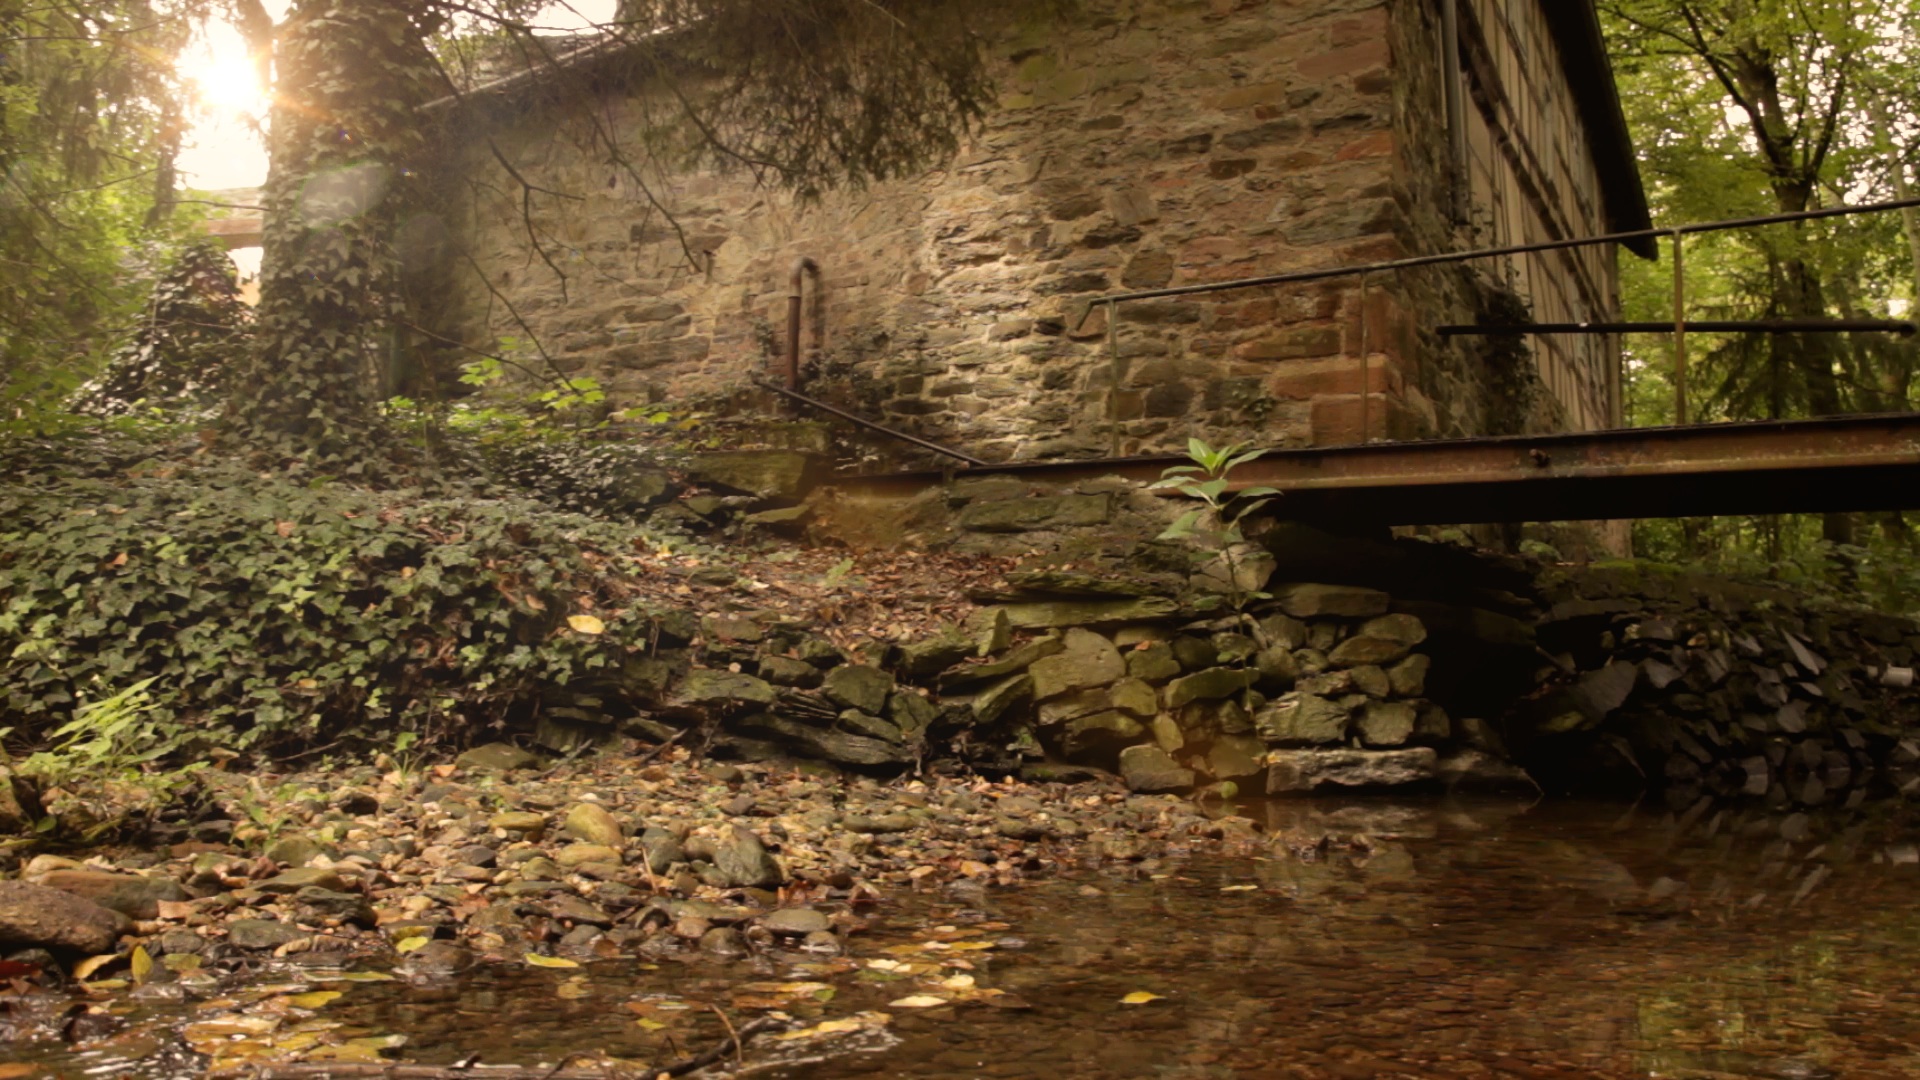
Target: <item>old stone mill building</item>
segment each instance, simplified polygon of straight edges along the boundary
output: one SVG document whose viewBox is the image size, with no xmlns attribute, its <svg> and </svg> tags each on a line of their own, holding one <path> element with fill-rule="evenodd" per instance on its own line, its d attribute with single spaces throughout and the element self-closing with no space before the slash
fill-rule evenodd
<svg viewBox="0 0 1920 1080">
<path fill-rule="evenodd" d="M 736 174 L 626 174 L 593 139 L 554 137 L 584 125 L 579 99 L 538 93 L 538 79 L 512 79 L 456 120 L 474 265 L 451 321 L 465 340 L 488 347 L 531 331 L 566 372 L 598 378 L 616 401 L 707 401 L 775 416 L 788 407 L 750 380 L 784 380 L 790 274 L 804 257 L 801 386 L 808 395 L 991 460 L 1037 460 L 1178 448 L 1189 435 L 1283 446 L 1602 427 L 1619 417 L 1618 344 L 1605 337 L 1442 338 L 1444 324 L 1607 321 L 1617 313 L 1615 252 L 1604 246 L 1390 274 L 1123 303 L 1111 329 L 1101 295 L 1643 228 L 1648 215 L 1591 0 L 1093 0 L 1070 21 L 1009 24 L 992 37 L 1000 103 L 958 156 L 921 176 L 799 205 Z M 616 136 L 644 110 L 631 86 L 596 79 L 598 125 Z M 567 193 L 527 199 L 500 159 L 540 188 Z"/>
</svg>

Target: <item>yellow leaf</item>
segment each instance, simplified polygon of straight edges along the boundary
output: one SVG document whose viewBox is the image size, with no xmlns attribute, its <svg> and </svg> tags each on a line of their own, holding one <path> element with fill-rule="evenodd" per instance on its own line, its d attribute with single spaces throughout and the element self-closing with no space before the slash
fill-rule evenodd
<svg viewBox="0 0 1920 1080">
<path fill-rule="evenodd" d="M 947 978 L 941 981 L 941 988 L 952 991 L 961 991 L 974 989 L 977 983 L 973 975 L 959 974 Z"/>
<path fill-rule="evenodd" d="M 131 971 L 134 982 L 144 984 L 150 975 L 154 966 L 151 955 L 145 950 L 144 946 L 135 946 L 131 955 Z"/>
<path fill-rule="evenodd" d="M 604 633 L 605 626 L 602 620 L 597 617 L 590 615 L 578 614 L 569 616 L 567 621 L 571 629 L 578 633 L 585 635 L 598 635 Z"/>
<path fill-rule="evenodd" d="M 549 968 L 576 968 L 580 966 L 577 962 L 563 958 L 530 953 L 524 955 L 527 963 L 534 966 Z"/>
<path fill-rule="evenodd" d="M 1163 999 L 1164 996 L 1145 991 L 1135 991 L 1122 998 L 1120 1003 L 1128 1005 L 1140 1005 Z"/>
<path fill-rule="evenodd" d="M 340 974 L 325 981 L 343 981 L 353 983 L 360 983 L 394 981 L 395 977 L 389 973 L 373 971 L 355 971 Z"/>
<path fill-rule="evenodd" d="M 396 952 L 404 955 L 421 948 L 428 944 L 431 938 L 427 936 L 412 936 L 400 940 L 395 946 Z"/>
<path fill-rule="evenodd" d="M 105 954 L 87 958 L 75 964 L 72 974 L 75 979 L 85 981 L 95 972 L 109 963 L 119 958 L 116 954 Z"/>
<path fill-rule="evenodd" d="M 890 1007 L 901 1008 L 913 1008 L 917 1009 L 938 1007 L 949 1004 L 948 999 L 932 995 L 921 994 L 911 996 L 896 1000 L 890 1003 Z"/>
<path fill-rule="evenodd" d="M 376 1063 L 383 1060 L 379 1049 L 353 1042 L 349 1042 L 338 1045 L 318 1047 L 306 1055 L 309 1061 L 326 1061 L 360 1063 Z"/>
<path fill-rule="evenodd" d="M 1221 889 L 1222 892 L 1247 892 L 1259 890 L 1259 886 L 1254 884 L 1245 884 L 1241 885 L 1227 886 Z"/>
<path fill-rule="evenodd" d="M 322 990 L 292 995 L 286 1000 L 295 1007 L 306 1009 L 315 1009 L 323 1007 L 342 996 L 342 991 Z"/>
<path fill-rule="evenodd" d="M 668 1025 L 659 1021 L 643 1017 L 635 1020 L 635 1025 L 647 1031 L 656 1031 L 665 1029 Z"/>
</svg>

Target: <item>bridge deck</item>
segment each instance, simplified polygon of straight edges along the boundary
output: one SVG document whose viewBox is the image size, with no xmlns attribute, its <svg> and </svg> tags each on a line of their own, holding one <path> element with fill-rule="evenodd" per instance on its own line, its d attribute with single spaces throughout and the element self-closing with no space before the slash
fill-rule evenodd
<svg viewBox="0 0 1920 1080">
<path fill-rule="evenodd" d="M 1289 517 L 1378 525 L 1428 525 L 1920 508 L 1920 414 L 1888 414 L 1805 420 L 1617 430 L 1586 433 L 1379 444 L 1336 448 L 1276 449 L 1233 473 L 1236 487 L 1269 486 L 1286 493 L 1280 512 Z M 956 476 L 1006 475 L 1053 483 L 1115 475 L 1149 483 L 1185 457 L 1165 455 L 1062 462 L 1019 463 L 946 471 L 906 472 L 842 478 L 835 483 L 844 490 L 876 494 L 908 492 Z"/>
</svg>

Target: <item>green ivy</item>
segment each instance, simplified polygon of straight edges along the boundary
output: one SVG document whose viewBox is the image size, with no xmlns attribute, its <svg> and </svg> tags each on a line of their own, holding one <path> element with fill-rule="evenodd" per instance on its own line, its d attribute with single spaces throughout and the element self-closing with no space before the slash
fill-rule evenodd
<svg viewBox="0 0 1920 1080">
<path fill-rule="evenodd" d="M 83 705 L 144 685 L 147 719 L 212 744 L 248 748 L 364 737 L 390 744 L 399 730 L 439 737 L 505 724 L 536 705 L 544 688 L 607 675 L 651 641 L 654 626 L 636 563 L 660 547 L 657 535 L 552 509 L 529 499 L 379 492 L 257 473 L 232 462 L 195 463 L 164 451 L 125 465 L 137 437 L 69 434 L 38 448 L 46 458 L 65 453 L 69 467 L 0 488 L 0 725 L 13 728 L 15 738 L 37 743 L 69 721 Z M 568 617 L 590 613 L 605 627 L 602 633 L 579 632 Z M 104 447 L 118 455 L 90 466 L 74 461 Z M 0 461 L 31 454 L 11 446 Z"/>
</svg>

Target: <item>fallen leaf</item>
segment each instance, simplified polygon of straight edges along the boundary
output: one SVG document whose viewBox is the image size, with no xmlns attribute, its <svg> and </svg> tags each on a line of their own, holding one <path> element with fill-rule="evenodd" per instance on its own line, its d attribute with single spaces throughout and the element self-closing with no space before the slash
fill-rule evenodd
<svg viewBox="0 0 1920 1080">
<path fill-rule="evenodd" d="M 1140 1005 L 1163 999 L 1164 996 L 1145 991 L 1136 991 L 1128 994 L 1121 999 L 1121 1003 L 1127 1005 Z"/>
<path fill-rule="evenodd" d="M 1244 892 L 1257 891 L 1260 887 L 1255 884 L 1243 884 L 1223 887 L 1220 891 L 1229 893 L 1236 892 Z"/>
<path fill-rule="evenodd" d="M 85 981 L 95 972 L 107 964 L 119 959 L 118 954 L 105 954 L 87 958 L 75 964 L 72 970 L 72 976 L 78 980 Z"/>
<path fill-rule="evenodd" d="M 890 1007 L 923 1009 L 943 1006 L 950 1003 L 948 999 L 943 998 L 932 995 L 921 994 L 907 997 L 890 1002 Z"/>
<path fill-rule="evenodd" d="M 539 954 L 527 953 L 524 958 L 528 964 L 538 967 L 553 968 L 579 968 L 579 964 L 572 960 Z"/>
<path fill-rule="evenodd" d="M 576 632 L 585 635 L 599 635 L 604 633 L 605 626 L 602 620 L 595 616 L 582 614 L 569 616 L 567 621 L 570 628 Z"/>
<path fill-rule="evenodd" d="M 288 1002 L 295 1007 L 306 1009 L 315 1009 L 323 1007 L 342 996 L 342 991 L 322 990 L 288 996 Z"/>
<path fill-rule="evenodd" d="M 395 946 L 396 952 L 403 955 L 419 949 L 428 944 L 431 938 L 427 936 L 412 936 L 400 940 Z"/>
<path fill-rule="evenodd" d="M 130 964 L 133 980 L 139 984 L 144 984 L 150 975 L 154 966 L 152 958 L 144 947 L 136 945 L 132 951 Z"/>
</svg>

